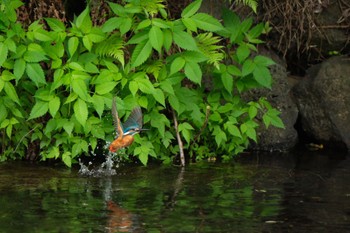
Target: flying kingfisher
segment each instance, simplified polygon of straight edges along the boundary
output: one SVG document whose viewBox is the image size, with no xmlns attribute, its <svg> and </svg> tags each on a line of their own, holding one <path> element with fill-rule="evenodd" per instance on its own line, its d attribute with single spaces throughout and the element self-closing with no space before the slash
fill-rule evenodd
<svg viewBox="0 0 350 233">
<path fill-rule="evenodd" d="M 116 101 L 114 96 L 112 104 L 112 113 L 114 125 L 116 132 L 116 138 L 110 145 L 109 149 L 111 152 L 115 152 L 122 148 L 124 148 L 130 145 L 131 145 L 134 140 L 134 135 L 145 129 L 142 129 L 142 115 L 141 108 L 137 107 L 133 109 L 130 115 L 124 124 L 121 124 L 116 107 Z"/>
</svg>

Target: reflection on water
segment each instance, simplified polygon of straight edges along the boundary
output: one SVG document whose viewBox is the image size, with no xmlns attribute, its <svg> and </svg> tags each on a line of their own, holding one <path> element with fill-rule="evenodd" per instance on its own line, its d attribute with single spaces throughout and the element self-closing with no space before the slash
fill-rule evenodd
<svg viewBox="0 0 350 233">
<path fill-rule="evenodd" d="M 26 163 L 0 163 L 0 232 L 249 232 L 350 232 L 350 161 L 348 157 L 337 158 L 335 154 L 323 152 L 309 152 L 305 154 L 287 154 L 245 155 L 230 164 L 210 163 L 193 164 L 183 168 L 168 166 L 151 166 L 147 167 L 137 166 L 108 167 L 115 171 L 116 175 L 98 176 L 80 176 L 78 169 L 53 168 Z"/>
</svg>

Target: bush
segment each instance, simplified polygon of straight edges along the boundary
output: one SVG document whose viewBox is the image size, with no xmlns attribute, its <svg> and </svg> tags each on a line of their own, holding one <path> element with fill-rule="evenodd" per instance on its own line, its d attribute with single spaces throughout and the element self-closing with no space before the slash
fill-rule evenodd
<svg viewBox="0 0 350 233">
<path fill-rule="evenodd" d="M 69 167 L 80 156 L 96 149 L 100 141 L 113 141 L 113 129 L 110 113 L 113 96 L 117 96 L 119 116 L 127 116 L 137 104 L 143 108 L 145 126 L 149 131 L 136 136 L 134 144 L 127 150 L 127 154 L 132 152 L 143 164 L 147 164 L 149 157 L 170 163 L 180 151 L 177 135 L 184 140 L 183 149 L 194 159 L 202 159 L 213 156 L 222 156 L 225 160 L 243 151 L 251 140 L 256 141 L 257 115 L 261 110 L 265 125 L 284 127 L 278 112 L 263 98 L 257 102 L 243 102 L 239 94 L 251 88 L 265 87 L 270 88 L 272 81 L 268 68 L 273 63 L 269 58 L 251 53 L 257 51 L 256 45 L 262 43 L 259 37 L 267 28 L 263 23 L 253 26 L 251 18 L 242 21 L 231 11 L 224 11 L 223 23 L 207 14 L 197 12 L 201 4 L 200 0 L 195 1 L 184 9 L 180 19 L 168 19 L 163 1 L 156 0 L 144 1 L 125 1 L 124 5 L 109 3 L 113 15 L 101 26 L 93 26 L 88 9 L 85 9 L 68 28 L 58 19 L 48 18 L 33 22 L 26 31 L 16 20 L 16 10 L 22 3 L 18 0 L 0 0 L 0 114 L 1 160 L 21 158 L 34 159 L 38 156 L 41 160 L 60 159 Z M 176 120 L 177 130 L 173 127 Z"/>
</svg>

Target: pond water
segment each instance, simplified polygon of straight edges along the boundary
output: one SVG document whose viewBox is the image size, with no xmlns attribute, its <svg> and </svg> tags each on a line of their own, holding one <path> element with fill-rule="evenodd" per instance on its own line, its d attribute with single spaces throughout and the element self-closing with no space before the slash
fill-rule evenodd
<svg viewBox="0 0 350 233">
<path fill-rule="evenodd" d="M 287 154 L 249 154 L 240 156 L 236 161 L 228 163 L 219 163 L 203 162 L 189 165 L 184 168 L 172 166 L 152 165 L 147 167 L 126 165 L 118 166 L 115 175 L 104 175 L 97 177 L 79 175 L 79 167 L 70 169 L 18 162 L 8 162 L 0 164 L 0 232 L 175 232 L 241 232 L 245 233 L 266 232 L 350 232 L 350 156 L 327 152 L 296 152 Z"/>
</svg>

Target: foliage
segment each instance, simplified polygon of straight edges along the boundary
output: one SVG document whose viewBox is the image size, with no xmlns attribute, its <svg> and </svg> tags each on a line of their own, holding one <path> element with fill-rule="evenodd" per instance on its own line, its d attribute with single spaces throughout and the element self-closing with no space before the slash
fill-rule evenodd
<svg viewBox="0 0 350 233">
<path fill-rule="evenodd" d="M 228 159 L 246 148 L 250 140 L 256 141 L 257 111 L 263 111 L 265 124 L 283 127 L 278 111 L 271 107 L 266 100 L 244 103 L 238 94 L 251 88 L 271 87 L 271 76 L 267 67 L 274 63 L 268 58 L 255 54 L 257 44 L 262 43 L 258 38 L 265 29 L 265 24 L 252 25 L 252 18 L 242 21 L 231 11 L 224 11 L 224 24 L 207 14 L 197 12 L 201 4 L 200 0 L 195 1 L 184 9 L 180 19 L 168 19 L 163 1 L 158 0 L 142 1 L 125 1 L 125 5 L 109 3 L 113 15 L 100 27 L 93 25 L 87 7 L 68 28 L 58 19 L 48 18 L 33 22 L 26 32 L 16 20 L 16 10 L 22 3 L 18 0 L 0 0 L 0 128 L 2 160 L 9 158 L 29 158 L 33 152 L 40 153 L 41 160 L 60 159 L 69 167 L 80 155 L 96 150 L 100 141 L 113 141 L 113 131 L 110 112 L 112 96 L 117 95 L 119 116 L 127 116 L 136 105 L 143 107 L 145 126 L 151 130 L 135 137 L 135 142 L 127 151 L 132 153 L 145 165 L 150 157 L 169 163 L 179 151 L 171 112 L 174 111 L 179 123 L 179 133 L 185 141 L 185 148 L 189 154 L 200 160 L 214 153 Z M 213 86 L 208 90 L 207 85 Z"/>
</svg>

